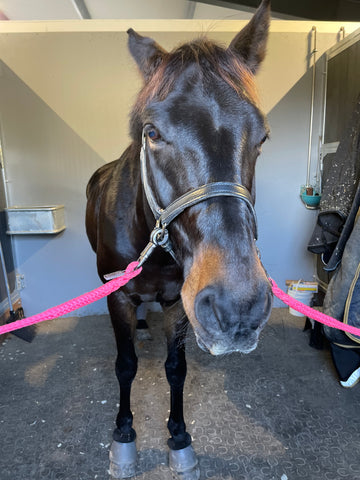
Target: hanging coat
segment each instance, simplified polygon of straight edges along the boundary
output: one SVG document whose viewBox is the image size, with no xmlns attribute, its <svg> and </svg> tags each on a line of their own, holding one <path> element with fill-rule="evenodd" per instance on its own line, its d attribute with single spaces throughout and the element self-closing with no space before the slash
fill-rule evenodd
<svg viewBox="0 0 360 480">
<path fill-rule="evenodd" d="M 323 308 L 324 313 L 355 327 L 360 328 L 360 208 L 353 229 L 344 249 L 340 266 L 330 280 L 324 301 Z M 350 347 L 348 346 L 360 347 L 360 336 L 356 336 L 343 331 L 324 326 L 324 332 L 326 336 L 331 342 L 341 346 Z"/>
<path fill-rule="evenodd" d="M 316 254 L 321 254 L 326 265 L 324 269 L 330 271 L 335 270 L 340 261 L 347 240 L 352 230 L 356 214 L 360 204 L 359 182 L 360 178 L 360 93 L 355 107 L 342 136 L 336 153 L 325 155 L 322 178 L 323 185 L 320 206 L 320 211 L 314 231 L 308 245 L 308 250 Z"/>
</svg>

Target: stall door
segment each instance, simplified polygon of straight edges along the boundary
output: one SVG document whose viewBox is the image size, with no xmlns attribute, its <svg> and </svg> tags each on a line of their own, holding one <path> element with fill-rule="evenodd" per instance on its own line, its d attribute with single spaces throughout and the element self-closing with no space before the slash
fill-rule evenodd
<svg viewBox="0 0 360 480">
<path fill-rule="evenodd" d="M 0 261 L 0 324 L 6 323 L 10 309 L 9 294 L 12 305 L 18 304 L 19 299 L 17 294 L 16 285 L 16 275 L 14 261 L 13 249 L 11 236 L 6 234 L 7 227 L 6 222 L 5 209 L 7 205 L 4 166 L 1 144 L 1 135 L 0 138 L 0 241 L 3 254 L 3 262 Z"/>
</svg>

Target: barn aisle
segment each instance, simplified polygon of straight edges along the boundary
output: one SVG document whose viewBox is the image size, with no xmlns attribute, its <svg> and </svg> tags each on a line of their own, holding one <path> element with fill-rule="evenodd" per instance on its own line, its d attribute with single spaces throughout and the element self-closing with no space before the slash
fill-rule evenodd
<svg viewBox="0 0 360 480">
<path fill-rule="evenodd" d="M 289 316 L 286 309 L 275 309 L 256 350 L 248 355 L 232 355 L 219 358 L 212 357 L 199 350 L 191 333 L 188 342 L 188 374 L 185 393 L 185 411 L 187 425 L 200 461 L 201 479 L 224 480 L 323 480 L 360 480 L 360 384 L 351 391 L 339 387 L 328 349 L 318 351 L 308 347 L 308 334 L 302 332 L 303 320 Z M 115 348 L 109 317 L 62 318 L 39 325 L 36 339 L 30 345 L 11 335 L 0 348 L 0 480 L 73 480 L 108 479 L 108 454 L 118 399 L 118 389 L 113 367 Z M 151 313 L 149 319 L 153 340 L 138 342 L 139 370 L 134 384 L 132 405 L 139 453 L 138 480 L 173 479 L 167 465 L 166 441 L 167 437 L 166 418 L 168 414 L 169 392 L 163 367 L 166 351 L 160 314 Z"/>
</svg>

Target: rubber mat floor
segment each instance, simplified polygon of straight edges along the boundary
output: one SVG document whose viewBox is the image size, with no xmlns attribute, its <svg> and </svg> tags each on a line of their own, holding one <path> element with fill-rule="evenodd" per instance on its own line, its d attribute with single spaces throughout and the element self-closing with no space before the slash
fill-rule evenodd
<svg viewBox="0 0 360 480">
<path fill-rule="evenodd" d="M 360 479 L 360 384 L 350 390 L 343 389 L 338 383 L 328 349 L 317 351 L 308 346 L 308 334 L 302 331 L 304 319 L 289 316 L 286 309 L 275 309 L 256 350 L 249 355 L 235 354 L 215 358 L 201 351 L 190 333 L 187 346 L 188 370 L 185 393 L 185 411 L 187 426 L 199 459 L 202 479 L 223 480 L 321 480 Z M 115 345 L 109 317 L 61 318 L 39 325 L 36 339 L 29 344 L 11 335 L 0 348 L 0 480 L 7 480 L 88 480 L 92 479 L 109 480 L 108 453 L 118 402 L 118 387 L 114 372 Z M 137 480 L 174 479 L 167 465 L 167 437 L 166 420 L 169 410 L 169 391 L 163 367 L 166 354 L 166 345 L 163 333 L 161 313 L 150 313 L 151 340 L 138 342 L 139 368 L 133 389 L 132 403 L 139 455 Z"/>
</svg>

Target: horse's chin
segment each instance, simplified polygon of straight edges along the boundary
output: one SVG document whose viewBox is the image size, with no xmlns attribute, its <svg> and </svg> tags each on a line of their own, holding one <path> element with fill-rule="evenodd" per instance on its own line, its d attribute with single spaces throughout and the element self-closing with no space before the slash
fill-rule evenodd
<svg viewBox="0 0 360 480">
<path fill-rule="evenodd" d="M 240 353 L 247 354 L 251 352 L 256 349 L 258 342 L 258 334 L 252 342 L 247 342 L 244 344 L 228 344 L 224 342 L 220 341 L 204 341 L 195 330 L 195 335 L 196 341 L 200 349 L 207 353 L 209 353 L 214 356 L 218 356 L 223 355 L 234 353 Z"/>
</svg>

